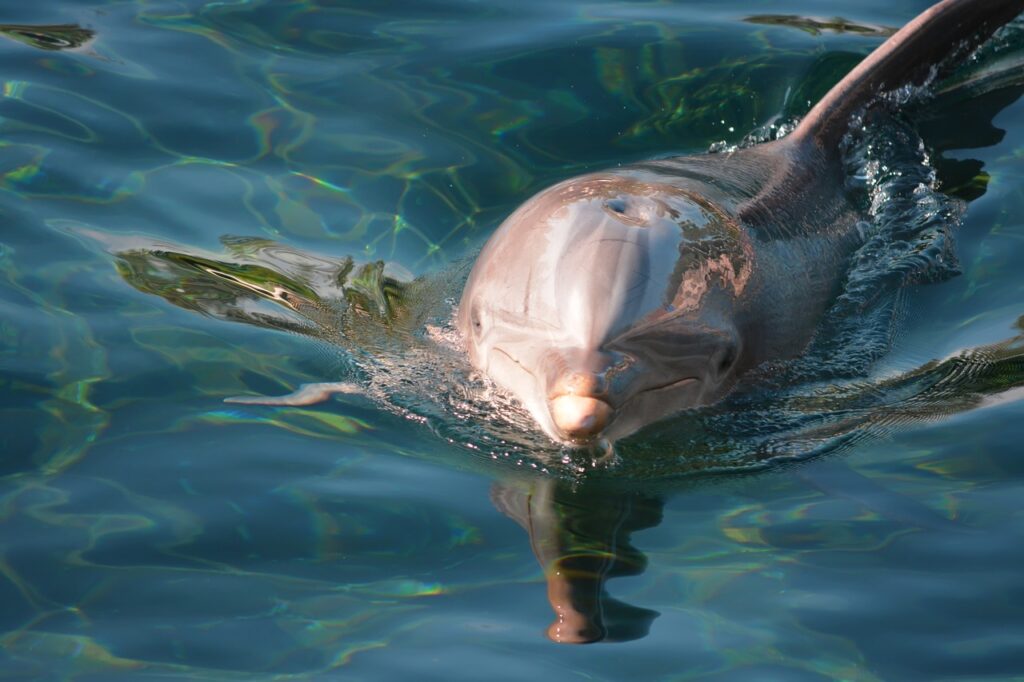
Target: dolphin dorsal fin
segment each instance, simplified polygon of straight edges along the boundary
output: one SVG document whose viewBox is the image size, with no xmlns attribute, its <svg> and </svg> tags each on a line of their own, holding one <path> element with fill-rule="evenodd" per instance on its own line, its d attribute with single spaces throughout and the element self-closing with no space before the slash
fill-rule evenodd
<svg viewBox="0 0 1024 682">
<path fill-rule="evenodd" d="M 795 145 L 812 144 L 827 156 L 834 154 L 854 115 L 880 94 L 908 85 L 919 85 L 953 67 L 999 28 L 1024 12 L 1024 0 L 943 0 L 922 13 L 883 43 L 826 94 L 811 110 L 787 139 Z"/>
<path fill-rule="evenodd" d="M 943 0 L 922 13 L 882 44 L 839 82 L 811 110 L 791 134 L 770 145 L 778 163 L 773 166 L 771 175 L 756 195 L 738 207 L 737 214 L 746 224 L 772 226 L 788 223 L 787 212 L 800 203 L 794 193 L 803 192 L 809 196 L 819 192 L 819 184 L 824 177 L 836 181 L 841 171 L 838 165 L 842 140 L 856 114 L 876 101 L 881 94 L 908 85 L 920 85 L 952 69 L 997 30 L 1024 11 L 1024 0 Z M 824 216 L 818 222 L 826 226 L 830 221 Z"/>
</svg>

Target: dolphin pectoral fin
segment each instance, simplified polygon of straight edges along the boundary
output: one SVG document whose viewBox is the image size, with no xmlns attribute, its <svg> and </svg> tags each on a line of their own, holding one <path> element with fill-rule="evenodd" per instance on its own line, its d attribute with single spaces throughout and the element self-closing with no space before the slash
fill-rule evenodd
<svg viewBox="0 0 1024 682">
<path fill-rule="evenodd" d="M 355 394 L 362 393 L 362 388 L 355 384 L 347 382 L 324 382 L 318 383 L 302 384 L 296 391 L 282 396 L 236 396 L 223 399 L 225 403 L 277 406 L 304 406 L 324 402 L 334 395 L 339 394 Z"/>
</svg>

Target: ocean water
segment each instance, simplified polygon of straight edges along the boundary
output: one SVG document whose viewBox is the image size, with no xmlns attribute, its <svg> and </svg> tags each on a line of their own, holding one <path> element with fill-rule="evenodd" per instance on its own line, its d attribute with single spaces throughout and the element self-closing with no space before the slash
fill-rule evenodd
<svg viewBox="0 0 1024 682">
<path fill-rule="evenodd" d="M 449 320 L 468 262 L 501 220 L 532 193 L 575 174 L 652 157 L 727 149 L 783 131 L 865 54 L 930 3 L 921 0 L 564 2 L 444 0 L 385 2 L 241 0 L 236 2 L 42 0 L 3 9 L 0 45 L 0 678 L 73 680 L 525 680 L 974 680 L 1024 677 L 1024 400 L 1024 189 L 1024 111 L 1020 27 L 1012 27 L 949 80 L 898 101 L 850 147 L 851 189 L 872 206 L 871 251 L 860 251 L 827 328 L 782 385 L 770 382 L 627 439 L 614 461 L 555 448 L 464 370 Z M 279 395 L 321 380 L 353 382 L 361 389 L 309 407 L 224 403 L 237 395 Z M 598 642 L 583 647 L 556 642 L 571 631 Z"/>
</svg>

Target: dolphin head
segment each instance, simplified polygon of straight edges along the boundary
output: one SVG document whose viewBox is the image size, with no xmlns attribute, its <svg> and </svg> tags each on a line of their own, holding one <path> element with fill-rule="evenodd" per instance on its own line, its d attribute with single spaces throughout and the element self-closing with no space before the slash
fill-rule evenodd
<svg viewBox="0 0 1024 682">
<path fill-rule="evenodd" d="M 665 184 L 643 182 L 627 175 L 599 174 L 575 178 L 539 193 L 514 212 L 489 240 L 475 263 L 460 304 L 458 321 L 473 364 L 521 402 L 544 432 L 559 442 L 578 445 L 621 438 L 664 416 L 716 400 L 733 384 L 743 351 L 738 321 L 744 290 L 751 286 L 752 250 L 745 232 L 725 213 L 692 192 Z"/>
</svg>

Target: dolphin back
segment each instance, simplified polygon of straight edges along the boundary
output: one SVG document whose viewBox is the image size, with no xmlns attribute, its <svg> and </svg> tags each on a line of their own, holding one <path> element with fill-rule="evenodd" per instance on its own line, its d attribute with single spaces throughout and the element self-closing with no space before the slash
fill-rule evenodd
<svg viewBox="0 0 1024 682">
<path fill-rule="evenodd" d="M 918 16 L 887 40 L 838 83 L 808 114 L 790 137 L 794 143 L 812 144 L 827 154 L 833 153 L 848 129 L 853 116 L 880 94 L 905 86 L 921 85 L 953 68 L 998 29 L 1024 11 L 1024 0 L 945 0 L 936 4 Z"/>
</svg>

